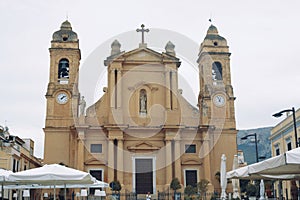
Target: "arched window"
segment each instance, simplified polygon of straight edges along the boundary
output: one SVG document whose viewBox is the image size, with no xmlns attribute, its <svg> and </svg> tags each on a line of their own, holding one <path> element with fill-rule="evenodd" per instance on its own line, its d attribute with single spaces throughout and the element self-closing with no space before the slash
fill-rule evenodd
<svg viewBox="0 0 300 200">
<path fill-rule="evenodd" d="M 147 112 L 147 94 L 145 89 L 141 89 L 143 90 L 140 90 L 139 99 L 139 108 L 140 114 L 146 114 Z"/>
<path fill-rule="evenodd" d="M 64 78 L 67 79 L 69 78 L 69 61 L 66 59 L 62 59 L 59 61 L 58 70 L 58 79 Z"/>
<path fill-rule="evenodd" d="M 212 79 L 215 80 L 223 80 L 222 71 L 222 66 L 220 62 L 214 62 L 212 65 Z"/>
</svg>

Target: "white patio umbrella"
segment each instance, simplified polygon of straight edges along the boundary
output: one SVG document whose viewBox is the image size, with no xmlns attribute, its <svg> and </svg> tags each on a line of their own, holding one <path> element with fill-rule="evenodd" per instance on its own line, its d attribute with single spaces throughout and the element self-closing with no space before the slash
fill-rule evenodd
<svg viewBox="0 0 300 200">
<path fill-rule="evenodd" d="M 241 178 L 250 179 L 249 174 L 249 167 L 247 166 L 242 167 L 237 169 L 234 169 L 226 173 L 226 175 L 228 179 L 237 178 Z"/>
<path fill-rule="evenodd" d="M 300 174 L 298 175 L 299 174 L 278 175 L 274 175 L 256 174 L 250 174 L 249 170 L 249 166 L 243 166 L 245 167 L 238 168 L 238 169 L 227 172 L 226 177 L 227 175 L 227 179 L 247 179 L 252 180 L 256 179 L 275 180 L 287 180 L 296 179 L 300 179 Z"/>
<path fill-rule="evenodd" d="M 239 189 L 239 180 L 237 179 L 232 179 L 233 194 L 233 198 L 235 199 L 239 198 L 240 200 Z M 234 170 L 238 168 L 238 157 L 239 156 L 235 155 L 234 154 L 233 165 L 232 169 Z"/>
<path fill-rule="evenodd" d="M 249 165 L 238 169 L 227 172 L 227 178 L 233 178 L 254 179 L 277 179 L 288 180 L 295 179 L 300 177 L 300 169 L 299 171 L 300 163 L 300 148 L 296 148 L 285 153 L 265 160 L 260 162 Z"/>
<path fill-rule="evenodd" d="M 220 179 L 221 191 L 221 197 L 219 198 L 223 199 L 226 199 L 226 189 L 227 185 L 226 170 L 226 158 L 225 154 L 222 154 L 221 159 L 220 175 Z"/>
<path fill-rule="evenodd" d="M 100 181 L 96 180 L 94 184 L 71 184 L 59 185 L 55 185 L 55 188 L 102 188 L 109 187 L 109 184 L 102 181 Z M 5 184 L 4 189 L 20 189 L 24 188 L 31 189 L 54 189 L 54 186 L 52 185 L 31 184 L 13 184 L 11 185 L 6 185 Z"/>
<path fill-rule="evenodd" d="M 12 171 L 3 169 L 0 169 L 0 174 L 1 190 L 1 199 L 3 199 L 4 194 L 3 190 L 4 192 L 4 185 L 9 184 L 13 183 L 12 182 L 9 178 L 9 175 L 13 173 Z"/>
<path fill-rule="evenodd" d="M 92 184 L 97 180 L 88 173 L 71 168 L 67 167 L 57 164 L 51 164 L 49 165 L 45 165 L 41 167 L 27 170 L 19 172 L 12 174 L 9 175 L 9 179 L 13 180 L 20 184 L 32 184 L 49 185 L 47 186 L 53 185 L 54 187 L 54 192 L 55 190 L 55 186 L 58 185 L 64 185 L 65 187 L 63 188 L 66 188 L 66 184 Z M 66 198 L 66 189 L 65 191 L 65 200 Z M 54 194 L 55 196 L 55 191 Z"/>
<path fill-rule="evenodd" d="M 292 174 L 296 175 L 300 175 L 300 169 L 299 171 L 300 163 L 300 148 L 296 148 L 286 152 L 286 153 L 273 157 L 255 164 L 249 165 L 249 173 L 252 174 L 275 175 L 292 175 Z"/>
</svg>

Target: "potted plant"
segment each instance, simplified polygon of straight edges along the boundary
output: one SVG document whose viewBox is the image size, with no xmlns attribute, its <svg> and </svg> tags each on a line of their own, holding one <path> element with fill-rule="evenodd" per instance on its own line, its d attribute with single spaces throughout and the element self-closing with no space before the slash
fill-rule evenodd
<svg viewBox="0 0 300 200">
<path fill-rule="evenodd" d="M 190 200 L 192 199 L 192 195 L 195 195 L 197 191 L 197 188 L 190 185 L 189 185 L 185 187 L 184 192 L 185 196 L 184 199 L 186 200 Z"/>
<path fill-rule="evenodd" d="M 120 192 L 122 188 L 122 187 L 119 181 L 117 180 L 113 180 L 115 181 L 110 182 L 109 187 L 110 185 L 111 190 L 114 191 L 114 194 L 112 194 L 113 198 L 114 196 L 116 200 L 119 200 L 120 198 Z"/>
<path fill-rule="evenodd" d="M 207 193 L 209 181 L 205 179 L 201 179 L 197 184 L 197 188 L 199 193 L 200 193 L 200 197 L 202 198 L 206 196 L 206 191 Z"/>
<path fill-rule="evenodd" d="M 176 190 L 181 189 L 181 186 L 179 181 L 178 178 L 174 177 L 176 178 L 173 178 L 170 184 L 170 187 L 173 191 L 174 189 L 174 199 L 177 200 L 181 198 L 181 197 L 180 193 L 176 193 Z"/>
</svg>

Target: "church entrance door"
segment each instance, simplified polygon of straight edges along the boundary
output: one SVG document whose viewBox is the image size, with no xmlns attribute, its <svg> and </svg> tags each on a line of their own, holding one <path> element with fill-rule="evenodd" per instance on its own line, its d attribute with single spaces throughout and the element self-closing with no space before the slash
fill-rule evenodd
<svg viewBox="0 0 300 200">
<path fill-rule="evenodd" d="M 149 191 L 152 195 L 153 193 L 153 159 L 151 158 L 136 158 L 135 161 L 135 183 L 136 193 L 139 194 L 147 194 Z"/>
</svg>

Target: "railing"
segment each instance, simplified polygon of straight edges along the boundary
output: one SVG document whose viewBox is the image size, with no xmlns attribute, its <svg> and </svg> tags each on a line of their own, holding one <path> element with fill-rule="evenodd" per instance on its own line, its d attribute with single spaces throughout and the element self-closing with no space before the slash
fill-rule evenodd
<svg viewBox="0 0 300 200">
<path fill-rule="evenodd" d="M 163 192 L 158 191 L 157 194 L 153 194 L 151 200 L 215 200 L 219 199 L 220 194 L 216 193 L 203 193 L 205 194 L 198 193 L 187 195 L 183 193 L 177 192 L 174 195 L 174 192 L 162 191 Z M 146 198 L 145 194 L 136 194 L 135 192 L 125 191 L 125 193 L 107 193 L 107 199 L 112 200 L 146 200 Z"/>
<path fill-rule="evenodd" d="M 107 199 L 116 200 L 123 200 L 121 199 L 130 200 L 137 200 L 137 194 L 133 192 L 125 191 L 125 193 L 107 193 L 106 196 L 110 198 Z"/>
</svg>

